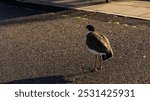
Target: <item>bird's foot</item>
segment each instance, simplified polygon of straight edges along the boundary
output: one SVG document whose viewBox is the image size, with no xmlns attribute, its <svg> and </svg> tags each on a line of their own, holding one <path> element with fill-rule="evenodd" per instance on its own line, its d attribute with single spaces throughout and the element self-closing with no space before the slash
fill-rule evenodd
<svg viewBox="0 0 150 101">
<path fill-rule="evenodd" d="M 95 68 L 95 71 L 97 71 L 103 68 L 102 67 L 102 66 L 98 68 Z"/>
<path fill-rule="evenodd" d="M 98 68 L 95 68 L 94 71 L 98 71 Z"/>
<path fill-rule="evenodd" d="M 91 72 L 95 72 L 99 70 L 96 68 L 93 69 L 91 69 Z"/>
<path fill-rule="evenodd" d="M 95 69 L 91 69 L 90 72 L 95 72 L 96 70 Z"/>
<path fill-rule="evenodd" d="M 97 68 L 95 68 L 91 70 L 93 72 L 97 71 L 103 68 L 101 67 Z"/>
</svg>

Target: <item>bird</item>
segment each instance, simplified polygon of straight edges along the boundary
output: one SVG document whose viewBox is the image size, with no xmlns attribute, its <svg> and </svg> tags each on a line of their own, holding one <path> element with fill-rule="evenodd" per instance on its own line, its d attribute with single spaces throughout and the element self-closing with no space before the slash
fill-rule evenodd
<svg viewBox="0 0 150 101">
<path fill-rule="evenodd" d="M 92 70 L 95 71 L 96 71 L 102 68 L 102 60 L 104 61 L 110 59 L 112 56 L 113 58 L 114 53 L 113 55 L 113 51 L 110 44 L 109 40 L 104 34 L 96 32 L 94 26 L 92 25 L 88 25 L 85 27 L 89 30 L 88 31 L 86 34 L 86 45 L 88 50 L 95 55 L 95 60 L 94 65 Z M 95 66 L 97 65 L 97 61 L 98 61 L 100 62 L 100 66 L 99 67 Z"/>
</svg>

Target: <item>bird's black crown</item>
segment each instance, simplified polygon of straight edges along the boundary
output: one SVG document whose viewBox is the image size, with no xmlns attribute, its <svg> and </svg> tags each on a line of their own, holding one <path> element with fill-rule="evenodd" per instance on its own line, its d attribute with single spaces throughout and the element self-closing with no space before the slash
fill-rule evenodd
<svg viewBox="0 0 150 101">
<path fill-rule="evenodd" d="M 91 25 L 87 25 L 86 28 L 90 31 L 95 31 L 95 28 Z"/>
</svg>

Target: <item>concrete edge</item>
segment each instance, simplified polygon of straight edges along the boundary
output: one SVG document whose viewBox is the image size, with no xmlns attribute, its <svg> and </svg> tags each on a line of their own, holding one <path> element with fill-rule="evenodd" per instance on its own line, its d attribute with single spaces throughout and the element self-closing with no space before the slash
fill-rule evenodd
<svg viewBox="0 0 150 101">
<path fill-rule="evenodd" d="M 118 16 L 131 18 L 136 19 L 146 20 L 150 21 L 150 18 L 142 17 L 130 15 L 120 14 L 113 13 L 102 11 L 95 11 L 98 12 L 108 14 L 117 15 Z"/>
<path fill-rule="evenodd" d="M 121 14 L 119 14 L 111 12 L 104 11 L 98 10 L 100 11 L 92 10 L 88 10 L 77 8 L 77 10 L 81 10 L 90 12 L 94 12 L 107 14 L 114 15 L 118 16 L 131 18 L 134 19 L 146 20 L 150 21 L 150 18 L 142 17 L 129 15 Z"/>
</svg>

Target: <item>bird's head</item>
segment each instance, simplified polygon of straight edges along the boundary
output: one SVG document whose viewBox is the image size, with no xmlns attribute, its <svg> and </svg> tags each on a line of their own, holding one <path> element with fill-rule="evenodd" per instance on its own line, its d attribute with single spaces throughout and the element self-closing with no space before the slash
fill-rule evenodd
<svg viewBox="0 0 150 101">
<path fill-rule="evenodd" d="M 95 30 L 95 29 L 92 25 L 88 25 L 85 27 L 89 30 L 87 31 L 91 31 L 94 32 Z"/>
</svg>

